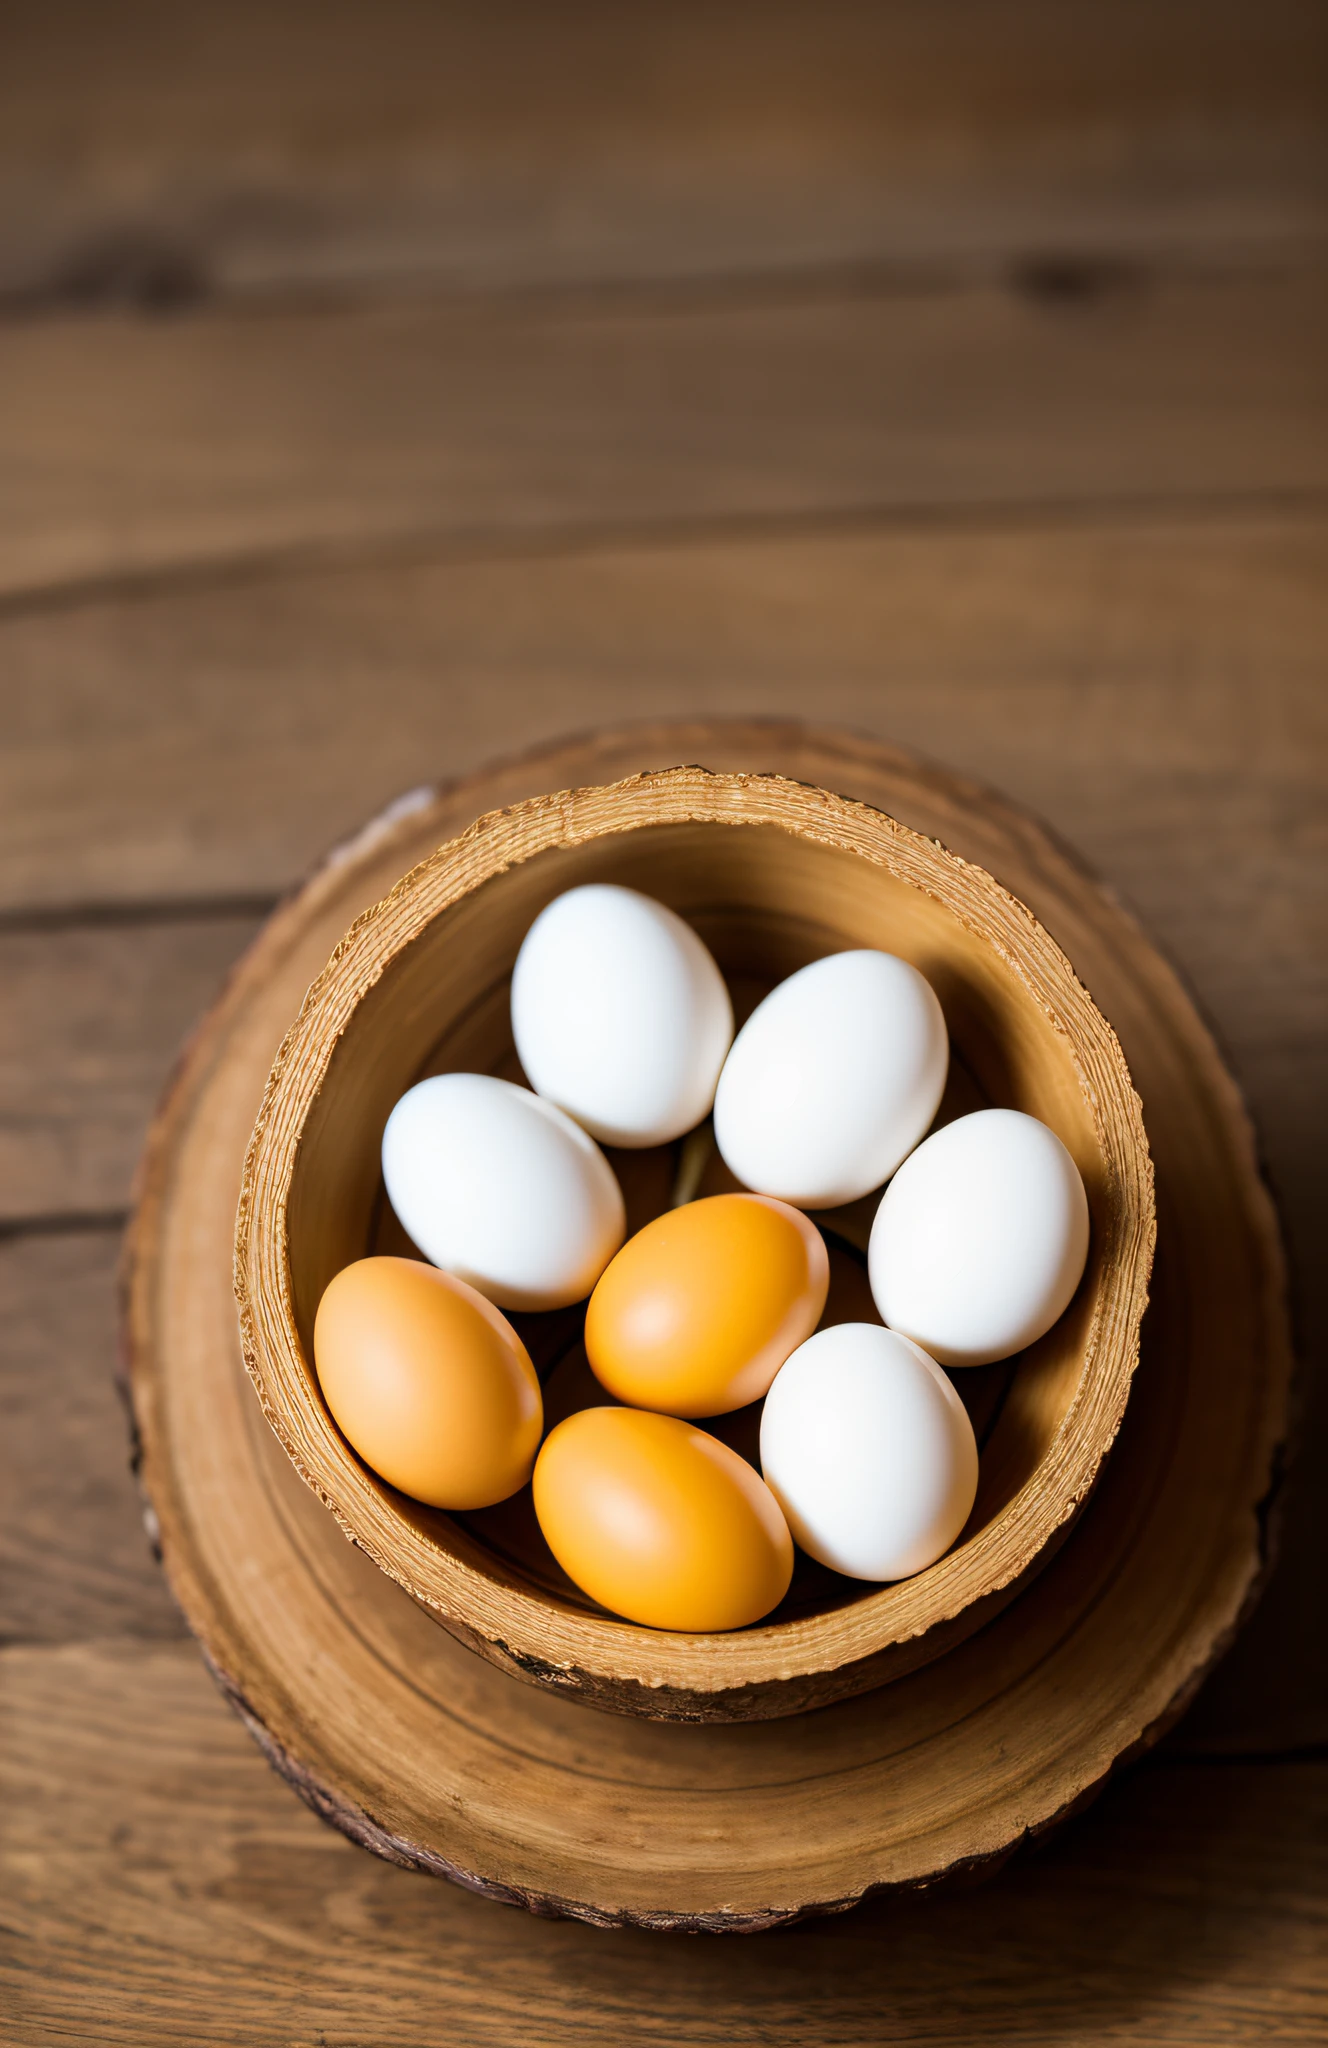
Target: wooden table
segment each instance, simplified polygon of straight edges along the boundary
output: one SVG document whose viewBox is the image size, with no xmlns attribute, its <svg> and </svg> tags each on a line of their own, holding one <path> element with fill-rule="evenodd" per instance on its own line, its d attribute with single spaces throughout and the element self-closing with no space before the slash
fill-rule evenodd
<svg viewBox="0 0 1328 2048">
<path fill-rule="evenodd" d="M 144 2043 L 1097 2042 L 1321 2041 L 1328 2030 L 1325 1388 L 1311 1373 L 1279 1567 L 1259 1612 L 1172 1738 L 1060 1836 L 985 1885 L 748 1940 L 666 1939 L 534 1920 L 373 1860 L 318 1823 L 271 1773 L 211 1686 L 145 1544 L 112 1385 L 115 1260 L 137 1147 L 177 1044 L 266 910 L 320 852 L 401 791 L 560 732 L 628 718 L 755 712 L 841 722 L 931 753 L 1033 805 L 1107 877 L 1181 966 L 1225 1041 L 1258 1120 L 1294 1250 L 1306 1361 L 1324 1354 L 1328 444 L 1323 12 L 1312 5 L 660 8 L 171 7 L 7 6 L 0 29 L 0 1253 L 5 1484 L 0 1494 L 0 2039 Z"/>
</svg>

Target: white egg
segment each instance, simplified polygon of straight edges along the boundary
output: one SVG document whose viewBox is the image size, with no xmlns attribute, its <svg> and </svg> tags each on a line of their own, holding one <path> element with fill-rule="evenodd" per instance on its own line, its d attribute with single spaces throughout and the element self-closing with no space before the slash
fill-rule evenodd
<svg viewBox="0 0 1328 2048">
<path fill-rule="evenodd" d="M 881 1184 L 924 1134 L 942 1098 L 948 1066 L 948 1038 L 940 1004 L 927 980 L 909 963 L 883 952 L 858 949 L 825 957 L 793 974 L 773 990 L 738 1033 L 719 1080 L 714 1113 L 716 1140 L 727 1166 L 749 1189 L 803 1207 L 833 1206 L 854 1200 Z"/>
<path fill-rule="evenodd" d="M 664 905 L 626 887 L 595 883 L 567 891 L 542 910 L 523 940 L 513 974 L 510 1012 L 517 1051 L 532 1086 L 605 1144 L 638 1148 L 668 1142 L 697 1125 L 710 1111 L 717 1079 L 734 1032 L 729 992 L 710 952 L 687 923 Z"/>
<path fill-rule="evenodd" d="M 586 1297 L 622 1241 L 626 1227 L 623 1199 L 614 1173 L 593 1139 L 558 1108 L 523 1088 L 491 1076 L 455 1073 L 429 1078 L 409 1090 L 391 1111 L 382 1141 L 382 1168 L 389 1199 L 404 1229 L 430 1261 L 467 1282 L 499 1307 L 529 1310 L 557 1308 Z"/>
<path fill-rule="evenodd" d="M 965 1116 L 933 1133 L 903 1164 L 881 1200 L 869 1242 L 869 1275 L 875 1303 L 888 1326 L 911 1337 L 945 1365 L 977 1365 L 1006 1357 L 1040 1337 L 1066 1309 L 1084 1270 L 1089 1245 L 1089 1213 L 1084 1187 L 1075 1162 L 1058 1136 L 1039 1120 L 1015 1110 L 991 1109 Z"/>
<path fill-rule="evenodd" d="M 842 1324 L 816 1333 L 793 1353 L 774 1380 L 763 1407 L 760 1440 L 761 1468 L 797 1543 L 815 1559 L 850 1577 L 875 1581 L 899 1580 L 925 1569 L 948 1549 L 966 1523 L 976 1495 L 979 1451 L 964 1406 L 941 1368 L 913 1341 L 873 1324 Z"/>
</svg>

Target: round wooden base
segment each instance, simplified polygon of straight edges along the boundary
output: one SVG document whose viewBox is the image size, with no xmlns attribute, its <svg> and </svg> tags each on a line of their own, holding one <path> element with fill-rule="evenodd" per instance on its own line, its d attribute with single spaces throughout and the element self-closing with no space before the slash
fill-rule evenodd
<svg viewBox="0 0 1328 2048">
<path fill-rule="evenodd" d="M 779 724 L 643 726 L 564 745 L 406 801 L 343 849 L 270 921 L 188 1048 L 148 1143 L 125 1267 L 125 1358 L 146 1486 L 172 1585 L 222 1686 L 274 1763 L 319 1812 L 376 1852 L 532 1909 L 610 1924 L 744 1930 L 849 1906 L 875 1887 L 923 1884 L 1000 1857 L 1068 1812 L 1178 1714 L 1246 1611 L 1262 1577 L 1291 1367 L 1278 1231 L 1239 1098 L 1184 990 L 1125 914 L 1038 825 L 993 795 L 869 742 Z M 1118 1033 L 1140 1094 L 1157 1173 L 1158 1249 L 1139 1371 L 1120 1437 L 1093 1498 L 1059 1553 L 1028 1589 L 961 1646 L 877 1692 L 784 1721 L 687 1727 L 604 1714 L 520 1684 L 464 1649 L 347 1541 L 271 1435 L 242 1367 L 231 1286 L 231 1241 L 242 1158 L 272 1057 L 308 986 L 351 921 L 416 861 L 479 814 L 527 795 L 680 763 L 781 773 L 874 803 L 991 871 L 1043 920 Z"/>
</svg>

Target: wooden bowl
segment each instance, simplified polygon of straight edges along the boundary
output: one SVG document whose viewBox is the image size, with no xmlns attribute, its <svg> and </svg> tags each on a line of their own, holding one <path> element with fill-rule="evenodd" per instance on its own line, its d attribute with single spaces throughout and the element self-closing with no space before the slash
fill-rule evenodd
<svg viewBox="0 0 1328 2048">
<path fill-rule="evenodd" d="M 488 815 L 415 868 L 353 926 L 310 992 L 273 1068 L 245 1166 L 235 1248 L 244 1358 L 268 1419 L 297 1469 L 352 1539 L 454 1635 L 508 1672 L 598 1705 L 662 1720 L 755 1720 L 785 1715 L 866 1690 L 930 1660 L 983 1624 L 1054 1550 L 1089 1493 L 1122 1420 L 1136 1360 L 1154 1238 L 1152 1170 L 1139 1106 L 1115 1035 L 1037 920 L 988 874 L 870 807 L 783 779 L 681 768 L 528 801 Z M 621 881 L 671 904 L 699 930 L 746 1001 L 811 959 L 849 946 L 878 946 L 914 961 L 937 989 L 951 1034 L 953 1070 L 947 1113 L 991 1103 L 1024 1109 L 1054 1127 L 1076 1159 L 1089 1195 L 1093 1246 L 1082 1286 L 1060 1323 L 1008 1366 L 955 1376 L 985 1433 L 978 1501 L 958 1545 L 917 1578 L 880 1589 L 805 1570 L 773 1616 L 746 1631 L 704 1637 L 643 1629 L 603 1613 L 555 1571 L 522 1500 L 484 1516 L 451 1517 L 400 1496 L 357 1460 L 331 1421 L 310 1363 L 313 1318 L 324 1286 L 350 1260 L 393 1243 L 378 1167 L 381 1131 L 395 1099 L 422 1074 L 455 1069 L 515 1073 L 507 989 L 518 945 L 538 911 L 563 889 L 591 880 Z M 560 1364 L 565 1405 L 577 1405 L 576 1319 L 525 1318 L 536 1363 Z M 634 1227 L 668 1200 L 668 1156 L 617 1154 Z M 844 1314 L 872 1314 L 853 1297 L 852 1252 L 870 1221 L 871 1201 L 819 1219 L 840 1237 Z"/>
</svg>

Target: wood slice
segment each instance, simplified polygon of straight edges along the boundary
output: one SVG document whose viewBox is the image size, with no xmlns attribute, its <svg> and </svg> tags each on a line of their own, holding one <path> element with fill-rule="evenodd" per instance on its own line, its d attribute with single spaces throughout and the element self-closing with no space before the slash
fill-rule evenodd
<svg viewBox="0 0 1328 2048">
<path fill-rule="evenodd" d="M 1069 1811 L 1178 1714 L 1245 1614 L 1265 1571 L 1291 1364 L 1280 1241 L 1244 1111 L 1211 1039 L 1174 975 L 1117 905 L 1040 826 L 988 792 L 872 743 L 779 723 L 643 726 L 547 749 L 438 792 L 420 792 L 343 849 L 270 921 L 186 1052 L 146 1150 L 125 1267 L 125 1352 L 142 1464 L 170 1580 L 222 1686 L 273 1761 L 319 1812 L 378 1853 L 504 1899 L 602 1923 L 747 1930 L 850 1905 L 867 1892 L 995 1862 Z M 780 773 L 871 802 L 991 872 L 1037 913 L 1117 1031 L 1141 1097 L 1157 1174 L 1158 1252 L 1138 1374 L 1119 1440 L 1093 1498 L 1047 1570 L 977 1636 L 886 1689 L 785 1721 L 695 1728 L 615 1717 L 524 1687 L 461 1647 L 353 1546 L 291 1468 L 244 1377 L 230 1287 L 231 1232 L 244 1152 L 271 1059 L 305 992 L 350 922 L 413 864 L 479 814 L 531 794 L 682 763 Z"/>
</svg>

